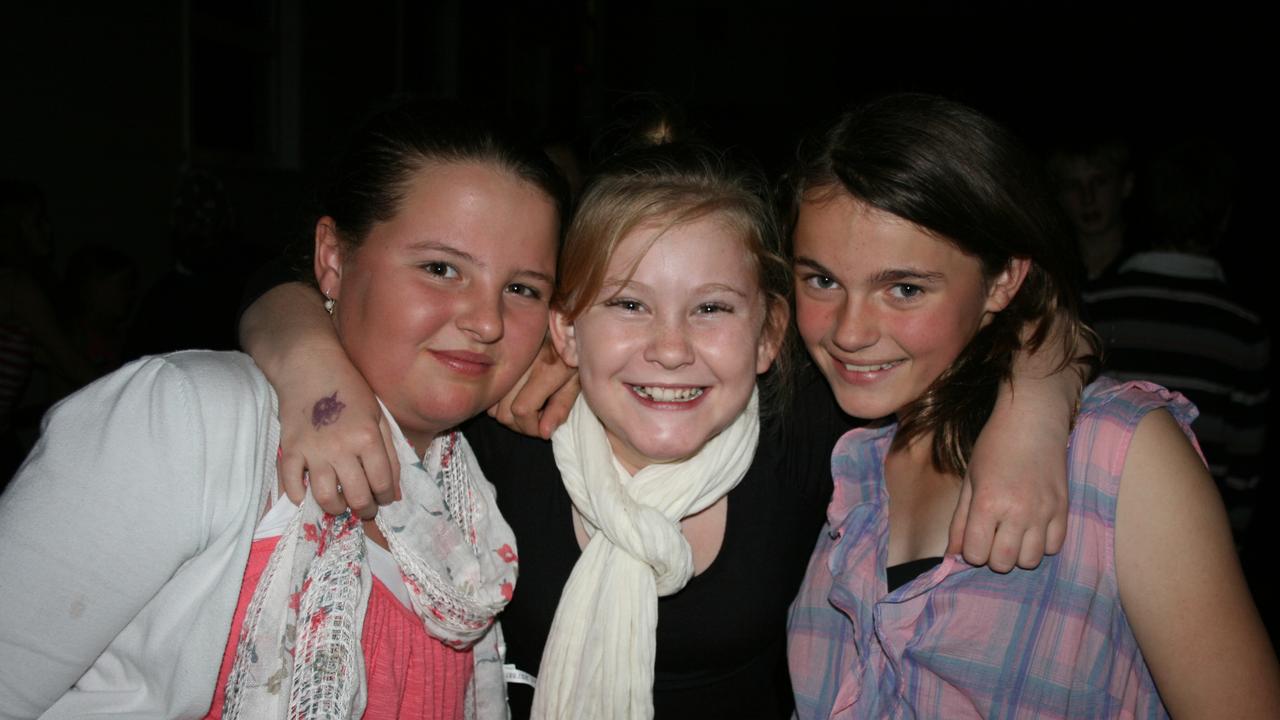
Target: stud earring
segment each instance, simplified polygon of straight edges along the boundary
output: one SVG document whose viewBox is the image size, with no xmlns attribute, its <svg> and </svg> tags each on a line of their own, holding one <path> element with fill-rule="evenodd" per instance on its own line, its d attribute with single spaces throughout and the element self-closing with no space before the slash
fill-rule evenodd
<svg viewBox="0 0 1280 720">
<path fill-rule="evenodd" d="M 325 292 L 325 299 L 323 305 L 326 312 L 331 316 L 334 314 L 336 304 L 336 300 L 332 298 Z"/>
</svg>

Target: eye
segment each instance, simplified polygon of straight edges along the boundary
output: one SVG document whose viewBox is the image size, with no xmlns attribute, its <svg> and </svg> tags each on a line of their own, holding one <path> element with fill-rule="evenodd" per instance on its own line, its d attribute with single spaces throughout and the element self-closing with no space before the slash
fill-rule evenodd
<svg viewBox="0 0 1280 720">
<path fill-rule="evenodd" d="M 505 292 L 534 300 L 538 300 L 542 299 L 544 294 L 540 289 L 521 283 L 511 283 L 505 288 Z"/>
<path fill-rule="evenodd" d="M 900 283 L 892 286 L 889 291 L 893 297 L 903 300 L 910 300 L 920 296 L 924 293 L 924 289 L 919 286 L 906 283 Z"/>
<path fill-rule="evenodd" d="M 457 268 L 447 262 L 439 261 L 423 263 L 421 267 L 429 274 L 448 279 L 453 279 L 459 276 Z"/>
<path fill-rule="evenodd" d="M 706 302 L 698 305 L 696 312 L 700 314 L 733 313 L 733 307 L 727 304 L 719 302 Z"/>
<path fill-rule="evenodd" d="M 829 276 L 818 274 L 809 274 L 802 278 L 806 285 L 812 288 L 822 290 L 833 289 L 839 285 L 836 280 Z"/>
<path fill-rule="evenodd" d="M 644 305 L 640 302 L 636 300 L 628 298 L 612 298 L 604 302 L 605 307 L 616 308 L 627 313 L 638 313 L 644 309 Z"/>
</svg>

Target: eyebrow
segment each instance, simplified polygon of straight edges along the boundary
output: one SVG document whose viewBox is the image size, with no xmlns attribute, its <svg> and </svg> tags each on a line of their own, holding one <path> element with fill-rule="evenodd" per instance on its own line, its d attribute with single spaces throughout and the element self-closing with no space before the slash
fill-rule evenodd
<svg viewBox="0 0 1280 720">
<path fill-rule="evenodd" d="M 602 282 L 601 290 L 612 289 L 615 295 L 624 291 L 629 287 L 638 287 L 644 289 L 649 289 L 649 285 L 632 280 L 619 279 Z M 747 293 L 733 286 L 722 283 L 707 283 L 697 287 L 697 292 L 722 291 L 737 295 L 744 298 L 748 297 Z"/>
<path fill-rule="evenodd" d="M 468 262 L 477 266 L 483 269 L 488 266 L 477 258 L 469 253 L 449 245 L 436 241 L 424 240 L 410 244 L 409 249 L 416 251 L 426 250 L 440 252 Z"/>
<path fill-rule="evenodd" d="M 554 277 L 542 272 L 529 269 L 523 269 L 516 272 L 516 277 L 531 277 L 542 281 L 554 289 L 556 283 Z"/>
<path fill-rule="evenodd" d="M 943 273 L 908 267 L 903 268 L 892 268 L 879 271 L 869 278 L 872 283 L 879 283 L 900 282 L 904 280 L 914 280 L 924 282 L 938 282 L 945 278 Z M 826 276 L 835 277 L 834 273 L 817 261 L 811 258 L 800 256 L 793 261 L 795 265 L 806 267 L 818 273 Z"/>
<path fill-rule="evenodd" d="M 708 283 L 697 288 L 701 291 L 722 291 L 737 295 L 746 299 L 747 294 L 738 288 L 724 283 Z"/>
<path fill-rule="evenodd" d="M 410 245 L 410 249 L 416 251 L 433 251 L 442 253 L 476 266 L 482 269 L 487 269 L 487 264 L 483 262 L 470 253 L 437 241 L 424 240 Z M 520 269 L 515 272 L 516 277 L 531 277 L 544 282 L 553 287 L 555 286 L 555 280 L 553 276 L 543 272 L 531 269 Z"/>
<path fill-rule="evenodd" d="M 820 263 L 813 259 L 803 256 L 797 256 L 793 261 L 794 265 L 806 267 L 823 275 L 830 276 L 835 276 L 832 272 Z"/>
<path fill-rule="evenodd" d="M 893 268 L 882 270 L 871 277 L 872 282 L 879 283 L 899 282 L 905 280 L 914 280 L 928 282 L 937 282 L 944 279 L 944 273 L 923 270 L 915 268 L 907 267 L 905 268 Z"/>
</svg>

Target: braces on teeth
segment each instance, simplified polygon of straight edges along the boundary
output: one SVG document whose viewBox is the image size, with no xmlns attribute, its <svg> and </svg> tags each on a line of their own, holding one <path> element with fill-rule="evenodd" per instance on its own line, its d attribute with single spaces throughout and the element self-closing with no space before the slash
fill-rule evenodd
<svg viewBox="0 0 1280 720">
<path fill-rule="evenodd" d="M 656 402 L 687 402 L 697 398 L 704 393 L 703 388 L 686 388 L 682 389 L 655 387 L 631 386 L 636 394 Z"/>
</svg>

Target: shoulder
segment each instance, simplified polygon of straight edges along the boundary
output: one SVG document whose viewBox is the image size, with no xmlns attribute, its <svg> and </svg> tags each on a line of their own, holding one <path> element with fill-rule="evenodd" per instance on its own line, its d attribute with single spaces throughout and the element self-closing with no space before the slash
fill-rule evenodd
<svg viewBox="0 0 1280 720">
<path fill-rule="evenodd" d="M 146 357 L 132 362 L 86 386 L 56 405 L 45 418 L 45 433 L 65 422 L 78 427 L 92 421 L 122 423 L 115 430 L 144 430 L 161 434 L 179 429 L 165 424 L 180 417 L 188 417 L 212 428 L 263 414 L 268 409 L 274 416 L 277 402 L 273 389 L 247 355 L 233 352 L 185 351 L 166 355 Z"/>
<path fill-rule="evenodd" d="M 1104 376 L 1086 387 L 1069 446 L 1069 457 L 1072 484 L 1087 484 L 1113 500 L 1118 494 L 1120 481 L 1138 430 L 1154 412 L 1166 418 L 1156 423 L 1181 430 L 1176 440 L 1199 451 L 1190 425 L 1198 415 L 1196 408 L 1181 394 L 1148 382 L 1120 382 Z"/>
<path fill-rule="evenodd" d="M 125 367 L 153 372 L 157 378 L 167 382 L 179 382 L 190 385 L 197 392 L 214 393 L 236 391 L 264 392 L 270 388 L 269 383 L 248 355 L 238 352 L 227 352 L 200 350 L 189 350 L 144 358 Z"/>
<path fill-rule="evenodd" d="M 539 438 L 526 436 L 511 430 L 484 413 L 461 425 L 462 434 L 467 442 L 473 456 L 489 481 L 503 491 L 512 486 L 514 491 L 529 487 L 536 492 L 541 492 L 539 478 L 549 477 L 554 484 L 559 484 L 559 476 L 550 442 Z"/>
<path fill-rule="evenodd" d="M 1130 437 L 1145 416 L 1154 410 L 1165 409 L 1190 434 L 1190 424 L 1199 415 L 1196 407 L 1180 393 L 1150 382 L 1140 381 L 1123 382 L 1104 376 L 1090 384 L 1084 389 L 1073 439 L 1073 443 L 1077 434 L 1088 434 L 1102 431 L 1113 432 L 1119 431 Z"/>
<path fill-rule="evenodd" d="M 834 486 L 832 497 L 828 511 L 828 519 L 834 524 L 858 505 L 883 501 L 885 494 L 883 481 L 884 473 L 884 460 L 897 425 L 891 422 L 882 426 L 856 428 L 845 433 L 837 442 L 831 456 L 831 470 Z"/>
<path fill-rule="evenodd" d="M 201 350 L 190 350 L 140 358 L 129 363 L 90 384 L 80 391 L 98 395 L 136 387 L 183 388 L 196 392 L 213 393 L 244 390 L 260 392 L 270 388 L 269 384 L 248 355 L 237 352 L 224 352 Z"/>
<path fill-rule="evenodd" d="M 211 472 L 258 452 L 249 450 L 278 439 L 276 394 L 248 356 L 231 352 L 189 351 L 139 359 L 97 380 L 59 403 L 45 416 L 42 436 L 33 454 L 60 472 L 70 472 L 73 466 L 84 462 L 102 471 L 112 468 L 123 475 L 143 473 L 191 476 L 198 467 Z"/>
<path fill-rule="evenodd" d="M 841 411 L 826 381 L 811 364 L 805 363 L 798 371 L 790 401 L 784 411 L 764 418 L 761 429 L 760 443 L 755 464 L 775 473 L 790 491 L 798 491 L 810 499 L 824 503 L 830 498 L 832 487 L 832 452 L 843 434 L 855 426 L 855 421 Z"/>
</svg>

